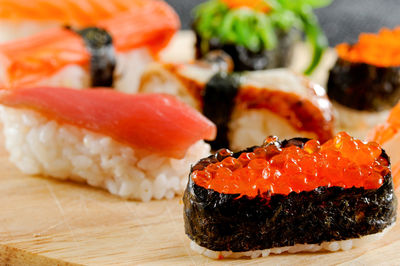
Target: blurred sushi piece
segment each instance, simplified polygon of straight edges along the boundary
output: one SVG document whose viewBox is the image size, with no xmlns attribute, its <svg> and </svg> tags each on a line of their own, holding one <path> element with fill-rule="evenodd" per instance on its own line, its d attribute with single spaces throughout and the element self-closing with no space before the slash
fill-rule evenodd
<svg viewBox="0 0 400 266">
<path fill-rule="evenodd" d="M 381 145 L 386 151 L 391 158 L 393 178 L 396 190 L 400 187 L 400 151 L 399 147 L 400 143 L 400 103 L 398 103 L 391 111 L 389 116 L 385 123 L 379 125 L 374 128 L 370 133 L 367 140 L 375 141 Z"/>
<path fill-rule="evenodd" d="M 43 175 L 65 180 L 85 182 L 92 186 L 106 189 L 111 193 L 126 198 L 147 201 L 151 199 L 171 198 L 183 191 L 189 170 L 189 165 L 210 153 L 210 146 L 202 141 L 214 139 L 216 132 L 215 125 L 195 110 L 170 95 L 153 94 L 131 95 L 107 89 L 85 90 L 77 90 L 65 88 L 57 88 L 37 87 L 3 91 L 0 96 L 1 112 L 6 147 L 10 154 L 10 159 L 24 174 Z"/>
<path fill-rule="evenodd" d="M 300 33 L 304 32 L 313 47 L 313 57 L 305 73 L 310 74 L 318 64 L 327 44 L 326 39 L 313 12 L 313 8 L 322 7 L 331 1 L 292 1 L 280 0 L 276 1 L 264 0 L 247 1 L 243 0 L 210 0 L 199 5 L 195 10 L 195 15 L 193 26 L 196 36 L 196 57 L 200 58 L 213 50 L 223 50 L 233 58 L 235 71 L 260 70 L 272 68 L 287 67 L 290 62 L 294 43 L 300 39 Z"/>
<path fill-rule="evenodd" d="M 203 58 L 202 59 L 187 63 L 165 63 L 157 62 L 150 65 L 143 73 L 139 87 L 138 92 L 143 93 L 165 93 L 175 95 L 183 101 L 198 110 L 202 110 L 203 100 L 202 101 L 204 88 L 211 78 L 219 72 L 224 72 L 229 73 L 233 71 L 233 62 L 230 56 L 222 51 L 212 51 Z"/>
<path fill-rule="evenodd" d="M 258 71 L 250 72 L 243 74 L 238 93 L 235 99 L 235 105 L 228 126 L 229 130 L 228 137 L 231 148 L 236 150 L 259 144 L 266 136 L 272 135 L 276 135 L 281 138 L 292 138 L 298 136 L 319 139 L 322 143 L 333 137 L 334 131 L 334 119 L 331 105 L 327 97 L 323 88 L 304 77 L 286 69 L 274 69 L 276 70 Z M 210 80 L 209 86 L 213 86 Z"/>
<path fill-rule="evenodd" d="M 184 212 L 185 232 L 192 241 L 191 246 L 197 252 L 214 259 L 247 257 L 254 258 L 271 254 L 307 252 L 347 250 L 379 239 L 392 228 L 396 220 L 397 200 L 394 193 L 389 158 L 377 143 L 367 143 L 357 140 L 342 132 L 321 146 L 317 141 L 300 138 L 280 141 L 275 137 L 268 137 L 263 145 L 252 147 L 236 153 L 223 149 L 211 156 L 203 159 L 193 166 L 184 195 Z"/>
<path fill-rule="evenodd" d="M 325 90 L 320 86 L 311 82 L 304 77 L 286 69 L 281 69 L 245 72 L 241 75 L 220 72 L 219 68 L 197 62 L 190 64 L 180 64 L 176 65 L 166 64 L 150 68 L 145 72 L 138 92 L 161 92 L 173 94 L 200 111 L 217 125 L 218 131 L 217 138 L 212 144 L 213 149 L 218 149 L 222 147 L 229 147 L 233 150 L 237 150 L 260 143 L 267 135 L 276 135 L 282 138 L 292 138 L 298 136 L 316 138 L 323 142 L 333 137 L 334 121 L 331 104 L 326 96 Z M 225 62 L 230 62 L 227 58 Z"/>
<path fill-rule="evenodd" d="M 146 1 L 140 8 L 132 9 L 108 20 L 99 21 L 96 26 L 79 30 L 57 27 L 24 39 L 0 45 L 0 89 L 6 89 L 15 87 L 38 86 L 58 86 L 78 88 L 99 87 L 114 87 L 118 90 L 129 92 L 135 92 L 141 75 L 146 66 L 157 58 L 159 51 L 166 46 L 179 27 L 179 19 L 174 11 L 166 3 L 159 1 Z"/>
<path fill-rule="evenodd" d="M 117 16 L 121 13 L 133 9 L 145 8 L 152 0 L 111 0 L 107 1 L 95 0 L 20 0 L 16 1 L 12 0 L 0 0 L 0 42 L 4 42 L 26 37 L 40 32 L 49 28 L 64 26 L 70 26 L 74 28 L 83 28 L 96 25 L 100 22 Z"/>
<path fill-rule="evenodd" d="M 373 127 L 380 123 L 384 122 L 388 115 L 390 110 L 400 99 L 400 27 L 393 30 L 383 29 L 377 34 L 370 34 L 364 33 L 360 35 L 357 43 L 353 44 L 341 44 L 336 47 L 338 58 L 336 63 L 330 72 L 327 88 L 329 98 L 335 102 L 335 106 L 338 111 L 338 121 L 340 129 L 347 130 L 360 137 L 364 137 Z"/>
</svg>

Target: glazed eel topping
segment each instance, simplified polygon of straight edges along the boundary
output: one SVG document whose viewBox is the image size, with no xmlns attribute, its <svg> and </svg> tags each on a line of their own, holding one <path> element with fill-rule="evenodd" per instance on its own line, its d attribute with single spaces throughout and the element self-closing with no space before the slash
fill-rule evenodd
<svg viewBox="0 0 400 266">
<path fill-rule="evenodd" d="M 329 103 L 325 104 L 328 101 L 324 95 L 319 94 L 315 85 L 291 72 L 285 73 L 288 80 L 295 80 L 296 84 L 291 83 L 282 85 L 281 88 L 275 84 L 276 88 L 269 88 L 269 84 L 264 87 L 258 87 L 250 82 L 251 79 L 258 79 L 245 74 L 220 72 L 214 75 L 206 84 L 201 94 L 202 110 L 204 115 L 216 124 L 218 130 L 216 139 L 210 143 L 213 149 L 217 150 L 224 147 L 230 147 L 230 140 L 231 132 L 230 123 L 232 120 L 235 109 L 240 112 L 246 110 L 267 110 L 285 120 L 298 132 L 312 132 L 322 143 L 330 139 L 333 135 L 333 126 Z M 268 79 L 277 81 L 282 76 L 276 74 Z M 298 87 L 303 88 L 300 93 Z M 285 90 L 289 87 L 290 91 Z"/>
</svg>

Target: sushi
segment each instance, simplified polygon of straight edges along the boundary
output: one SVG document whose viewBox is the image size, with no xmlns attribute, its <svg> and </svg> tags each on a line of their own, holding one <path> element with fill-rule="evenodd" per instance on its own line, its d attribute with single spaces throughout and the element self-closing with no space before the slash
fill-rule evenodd
<svg viewBox="0 0 400 266">
<path fill-rule="evenodd" d="M 335 108 L 338 112 L 338 128 L 349 131 L 361 138 L 367 137 L 365 134 L 378 124 L 383 123 L 386 119 L 390 110 L 400 99 L 400 57 L 398 56 L 400 49 L 400 27 L 393 30 L 383 29 L 377 34 L 361 34 L 357 43 L 353 44 L 341 44 L 336 47 L 338 58 L 330 73 L 327 88 L 328 96 L 334 103 Z"/>
<path fill-rule="evenodd" d="M 196 251 L 204 255 L 215 259 L 247 257 L 254 258 L 271 254 L 305 252 L 349 250 L 353 247 L 381 237 L 394 225 L 396 218 L 397 200 L 394 193 L 389 159 L 385 152 L 375 143 L 365 143 L 355 139 L 342 132 L 321 146 L 317 141 L 301 138 L 280 141 L 275 137 L 268 137 L 262 146 L 257 146 L 235 153 L 223 148 L 215 154 L 201 160 L 192 167 L 188 184 L 183 196 L 185 231 L 192 242 L 191 247 Z"/>
<path fill-rule="evenodd" d="M 299 136 L 319 139 L 322 143 L 333 137 L 334 127 L 334 118 L 331 105 L 322 87 L 310 81 L 304 77 L 286 69 L 277 69 L 273 70 L 250 72 L 243 75 L 239 90 L 235 100 L 235 108 L 232 113 L 231 119 L 228 126 L 229 130 L 228 136 L 231 147 L 236 150 L 259 144 L 267 135 L 276 135 L 281 138 L 291 138 Z"/>
<path fill-rule="evenodd" d="M 334 119 L 331 106 L 324 89 L 320 86 L 311 82 L 304 77 L 286 69 L 280 69 L 245 72 L 240 75 L 229 73 L 229 71 L 216 72 L 212 66 L 207 67 L 199 62 L 191 64 L 165 65 L 158 65 L 145 71 L 139 87 L 139 92 L 145 93 L 154 91 L 161 88 L 165 93 L 171 93 L 200 111 L 217 125 L 218 131 L 216 140 L 211 143 L 214 150 L 224 147 L 229 147 L 234 150 L 239 150 L 260 143 L 267 135 L 276 135 L 281 138 L 292 138 L 298 136 L 316 138 L 323 142 L 333 137 L 334 125 Z"/>
<path fill-rule="evenodd" d="M 276 1 L 264 0 L 249 1 L 243 0 L 210 0 L 199 5 L 195 10 L 195 16 L 193 24 L 193 29 L 196 35 L 196 57 L 200 58 L 213 50 L 223 50 L 233 58 L 235 71 L 260 70 L 272 68 L 287 67 L 290 62 L 295 42 L 300 39 L 300 32 L 304 32 L 313 47 L 313 57 L 306 71 L 307 75 L 311 73 L 319 63 L 324 50 L 327 46 L 327 41 L 318 24 L 318 20 L 313 13 L 313 8 L 324 6 L 331 1 L 324 1 L 320 3 L 308 1 L 290 1 L 280 0 Z"/>
<path fill-rule="evenodd" d="M 391 159 L 392 165 L 392 169 L 394 184 L 396 189 L 399 189 L 400 185 L 400 151 L 398 147 L 400 143 L 400 101 L 391 111 L 389 116 L 386 122 L 375 127 L 370 133 L 367 140 L 378 142 L 386 151 Z"/>
<path fill-rule="evenodd" d="M 16 1 L 12 0 L 0 0 L 0 42 L 11 41 L 20 38 L 24 38 L 50 28 L 58 27 L 67 25 L 76 28 L 83 28 L 93 26 L 104 20 L 115 17 L 124 12 L 134 9 L 140 9 L 153 0 L 113 0 L 109 1 L 93 0 L 82 0 L 78 1 L 74 0 L 20 0 Z"/>
<path fill-rule="evenodd" d="M 183 191 L 189 170 L 188 165 L 209 154 L 211 148 L 202 139 L 214 139 L 216 132 L 215 125 L 193 109 L 169 95 L 155 94 L 131 95 L 107 89 L 85 90 L 78 90 L 63 88 L 36 87 L 2 91 L 0 96 L 1 112 L 6 148 L 10 154 L 10 160 L 25 174 L 50 176 L 58 179 L 85 182 L 91 186 L 103 188 L 114 194 L 125 198 L 146 201 L 153 199 L 170 198 Z"/>
<path fill-rule="evenodd" d="M 175 95 L 183 101 L 198 110 L 202 110 L 202 101 L 204 88 L 210 79 L 219 72 L 230 73 L 233 71 L 233 62 L 230 56 L 222 51 L 212 51 L 205 56 L 204 58 L 187 63 L 167 63 L 157 62 L 150 64 L 143 73 L 139 84 L 138 93 L 165 93 Z"/>
<path fill-rule="evenodd" d="M 53 28 L 30 37 L 0 45 L 0 89 L 6 89 L 16 87 L 49 86 L 57 86 L 78 88 L 99 87 L 113 87 L 119 90 L 132 93 L 136 91 L 141 74 L 148 64 L 156 59 L 161 49 L 165 47 L 179 27 L 179 19 L 176 14 L 166 3 L 159 1 L 145 1 L 140 9 L 132 9 L 113 18 L 100 21 L 93 27 L 82 29 L 75 29 L 68 27 Z"/>
</svg>

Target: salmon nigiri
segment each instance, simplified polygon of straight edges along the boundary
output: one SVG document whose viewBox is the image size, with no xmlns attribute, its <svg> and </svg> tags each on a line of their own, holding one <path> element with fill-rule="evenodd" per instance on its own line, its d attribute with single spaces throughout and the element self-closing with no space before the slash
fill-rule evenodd
<svg viewBox="0 0 400 266">
<path fill-rule="evenodd" d="M 80 28 L 98 25 L 101 21 L 117 17 L 123 12 L 131 10 L 146 9 L 150 2 L 155 2 L 155 0 L 109 0 L 107 1 L 99 0 L 19 0 L 0 0 L 0 41 L 9 41 L 17 38 L 26 37 L 39 32 L 47 28 L 68 25 L 76 28 Z M 158 2 L 162 5 L 167 5 L 163 2 Z"/>
<path fill-rule="evenodd" d="M 96 28 L 88 28 L 77 32 L 67 28 L 54 28 L 22 40 L 0 45 L 0 89 L 40 85 L 63 86 L 77 88 L 82 88 L 94 86 L 113 86 L 122 91 L 135 92 L 138 83 L 142 72 L 148 63 L 154 60 L 160 50 L 165 47 L 179 27 L 179 19 L 173 10 L 164 2 L 150 0 L 142 3 L 141 8 L 133 8 L 113 18 L 99 22 Z"/>
<path fill-rule="evenodd" d="M 391 111 L 387 120 L 384 124 L 379 125 L 369 134 L 368 138 L 369 140 L 378 142 L 386 151 L 391 158 L 393 179 L 396 188 L 400 188 L 400 124 L 400 101 Z"/>
<path fill-rule="evenodd" d="M 190 169 L 190 165 L 209 153 L 211 147 L 201 140 L 205 139 L 212 140 L 216 134 L 216 126 L 195 110 L 171 96 L 160 94 L 141 94 L 131 95 L 104 89 L 82 91 L 64 88 L 53 88 L 40 87 L 3 91 L 0 97 L 0 101 L 6 141 L 6 147 L 10 153 L 10 160 L 26 174 L 40 174 L 65 179 L 84 181 L 93 186 L 105 188 L 114 194 L 129 198 L 147 200 L 153 198 L 171 197 L 182 190 Z"/>
</svg>

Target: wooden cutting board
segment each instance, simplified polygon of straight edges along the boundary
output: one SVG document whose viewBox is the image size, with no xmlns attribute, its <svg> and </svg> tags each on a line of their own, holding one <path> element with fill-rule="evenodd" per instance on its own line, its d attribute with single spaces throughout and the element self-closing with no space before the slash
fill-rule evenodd
<svg viewBox="0 0 400 266">
<path fill-rule="evenodd" d="M 0 147 L 0 167 L 2 171 L 0 179 L 0 265 L 68 265 L 73 264 L 96 265 L 149 265 L 153 264 L 166 265 L 241 264 L 266 263 L 276 265 L 338 264 L 343 263 L 360 265 L 380 263 L 400 264 L 400 223 L 383 239 L 365 247 L 337 253 L 294 254 L 272 255 L 268 257 L 251 260 L 233 260 L 215 261 L 197 254 L 190 249 L 188 239 L 184 233 L 182 213 L 183 206 L 180 198 L 143 203 L 123 200 L 100 190 L 77 184 L 38 177 L 31 177 L 22 174 L 8 162 L 6 152 Z"/>
<path fill-rule="evenodd" d="M 292 254 L 272 255 L 266 258 L 260 258 L 253 260 L 233 260 L 215 261 L 197 254 L 190 249 L 188 239 L 184 233 L 182 213 L 183 207 L 180 198 L 144 203 L 122 200 L 103 191 L 78 184 L 57 181 L 40 177 L 33 177 L 22 174 L 8 162 L 1 135 L 0 138 L 0 265 L 73 265 L 77 264 L 90 265 L 196 265 L 238 264 L 309 265 L 353 264 L 357 265 L 374 264 L 400 264 L 400 225 L 396 226 L 384 239 L 364 247 L 337 253 Z M 326 70 L 319 70 L 316 76 L 322 83 L 326 76 Z M 185 60 L 192 55 L 189 51 L 186 55 L 181 53 L 180 59 Z M 328 66 L 332 60 L 325 60 L 322 66 Z M 178 58 L 167 53 L 164 58 Z M 297 64 L 301 67 L 303 60 L 297 60 Z M 185 37 L 185 41 L 190 44 L 190 40 Z M 169 52 L 173 52 L 173 46 Z"/>
</svg>

